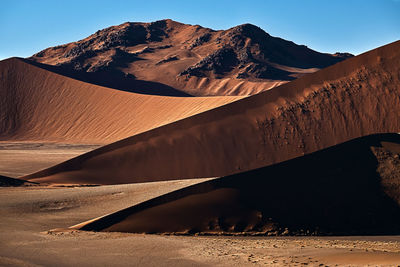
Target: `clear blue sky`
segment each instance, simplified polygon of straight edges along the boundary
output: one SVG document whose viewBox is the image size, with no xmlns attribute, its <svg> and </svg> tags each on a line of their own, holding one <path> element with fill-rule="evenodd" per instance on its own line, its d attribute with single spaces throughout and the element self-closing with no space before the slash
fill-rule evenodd
<svg viewBox="0 0 400 267">
<path fill-rule="evenodd" d="M 259 26 L 272 35 L 281 37 L 299 44 L 303 44 L 317 51 L 333 53 L 338 51 L 358 54 L 374 48 L 400 39 L 400 0 L 262 0 L 258 1 L 244 0 L 239 1 L 211 0 L 193 1 L 189 0 L 179 1 L 171 0 L 155 1 L 157 0 L 125 1 L 113 0 L 105 1 L 99 0 L 95 1 L 75 0 L 64 1 L 30 0 L 0 0 L 0 59 L 16 56 L 27 57 L 45 48 L 81 39 L 100 29 L 128 21 L 138 21 L 149 22 L 161 19 L 168 18 L 185 23 L 198 24 L 215 29 L 225 29 L 244 23 L 251 23 Z"/>
</svg>

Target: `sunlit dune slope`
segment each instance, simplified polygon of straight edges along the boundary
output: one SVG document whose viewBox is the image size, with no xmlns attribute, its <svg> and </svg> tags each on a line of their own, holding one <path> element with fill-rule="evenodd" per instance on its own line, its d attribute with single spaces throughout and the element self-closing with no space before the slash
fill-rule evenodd
<svg viewBox="0 0 400 267">
<path fill-rule="evenodd" d="M 223 233 L 275 235 L 300 234 L 330 234 L 341 235 L 356 234 L 360 235 L 371 234 L 400 234 L 400 134 L 381 134 L 360 138 L 279 164 L 212 180 L 184 188 L 150 200 L 112 214 L 77 225 L 72 228 L 84 230 L 130 232 L 143 233 Z"/>
<path fill-rule="evenodd" d="M 159 128 L 151 130 L 103 147 L 48 169 L 25 177 L 34 181 L 58 183 L 62 182 L 111 184 L 199 177 L 213 177 L 229 175 L 278 163 L 359 137 L 371 134 L 400 131 L 400 118 L 398 114 L 400 110 L 400 41 L 392 43 L 339 63 L 276 88 Z"/>
<path fill-rule="evenodd" d="M 0 141 L 29 141 L 87 143 L 108 143 L 140 133 L 151 129 L 239 99 L 238 97 L 171 97 L 147 95 L 124 92 L 90 84 L 62 76 L 27 63 L 23 59 L 11 58 L 0 62 Z"/>
</svg>

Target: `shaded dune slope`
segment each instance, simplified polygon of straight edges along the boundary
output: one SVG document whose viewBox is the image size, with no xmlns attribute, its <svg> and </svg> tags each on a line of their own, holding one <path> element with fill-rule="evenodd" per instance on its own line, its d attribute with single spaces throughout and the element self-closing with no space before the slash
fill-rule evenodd
<svg viewBox="0 0 400 267">
<path fill-rule="evenodd" d="M 180 77 L 176 78 L 171 78 L 169 73 L 171 70 L 169 66 L 165 66 L 159 69 L 155 68 L 151 70 L 146 69 L 142 72 L 160 76 L 157 80 L 145 77 L 135 78 L 131 75 L 125 75 L 124 73 L 115 71 L 99 72 L 89 72 L 72 70 L 62 66 L 56 66 L 43 64 L 29 59 L 23 59 L 28 63 L 61 75 L 85 82 L 123 91 L 149 95 L 182 97 L 197 96 L 245 96 L 254 94 L 271 89 L 288 81 L 274 80 L 253 81 L 242 79 L 235 79 L 231 77 L 222 78 L 198 77 L 194 76 L 187 78 Z M 318 69 L 311 69 L 303 74 L 316 71 Z"/>
<path fill-rule="evenodd" d="M 22 59 L 28 63 L 61 75 L 65 76 L 85 82 L 114 89 L 130 92 L 141 94 L 165 96 L 188 97 L 191 95 L 167 85 L 159 82 L 140 80 L 120 72 L 115 71 L 103 72 L 91 72 L 77 71 L 69 68 L 44 64 L 28 59 Z"/>
<path fill-rule="evenodd" d="M 239 99 L 236 97 L 166 97 L 146 95 L 124 92 L 94 85 L 65 77 L 30 64 L 18 58 L 12 58 L 0 62 L 0 140 L 37 141 L 53 142 L 108 143 L 178 120 L 233 101 Z"/>
<path fill-rule="evenodd" d="M 400 108 L 400 41 L 392 43 L 339 63 L 276 88 L 159 128 L 111 144 L 50 168 L 24 177 L 35 181 L 56 183 L 60 182 L 108 184 L 112 184 L 199 177 L 219 177 L 270 165 L 291 159 L 356 138 L 375 133 L 400 132 L 400 122 L 398 114 Z"/>
<path fill-rule="evenodd" d="M 6 176 L 0 175 L 0 187 L 10 187 L 17 186 L 30 185 L 34 185 L 38 183 L 29 182 L 24 180 L 13 178 L 11 178 Z"/>
<path fill-rule="evenodd" d="M 238 233 L 267 235 L 286 234 L 333 234 L 337 235 L 358 234 L 400 234 L 400 134 L 381 134 L 360 138 L 295 159 L 259 169 L 212 180 L 181 189 L 100 218 L 71 227 L 82 230 L 148 233 Z"/>
</svg>

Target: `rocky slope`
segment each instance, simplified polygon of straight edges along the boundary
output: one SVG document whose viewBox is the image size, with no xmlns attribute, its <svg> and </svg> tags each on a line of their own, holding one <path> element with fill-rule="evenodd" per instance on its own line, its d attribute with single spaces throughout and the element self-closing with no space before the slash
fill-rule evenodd
<svg viewBox="0 0 400 267">
<path fill-rule="evenodd" d="M 250 24 L 245 24 L 226 30 L 217 31 L 196 25 L 189 25 L 169 20 L 163 20 L 150 23 L 126 23 L 101 30 L 82 40 L 46 49 L 34 55 L 29 59 L 35 62 L 56 66 L 52 70 L 94 83 L 124 90 L 153 94 L 184 96 L 188 94 L 193 95 L 250 95 L 268 89 L 301 76 L 336 63 L 352 56 L 346 53 L 325 54 L 314 51 L 302 45 L 271 36 L 260 28 Z M 146 87 L 144 82 L 150 82 L 151 86 Z"/>
</svg>

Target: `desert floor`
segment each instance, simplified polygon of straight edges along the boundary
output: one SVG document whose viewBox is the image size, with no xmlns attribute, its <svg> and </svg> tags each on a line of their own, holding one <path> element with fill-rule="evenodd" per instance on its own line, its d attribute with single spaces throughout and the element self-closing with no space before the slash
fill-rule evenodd
<svg viewBox="0 0 400 267">
<path fill-rule="evenodd" d="M 224 236 L 172 236 L 118 233 L 104 233 L 69 231 L 48 231 L 55 228 L 64 228 L 132 205 L 155 196 L 205 180 L 199 179 L 108 186 L 86 187 L 44 187 L 38 186 L 11 188 L 0 188 L 0 266 L 38 266 L 42 265 L 61 266 L 139 266 L 206 266 L 210 265 L 231 266 L 256 265 L 320 266 L 381 265 L 396 266 L 400 264 L 400 236 L 358 237 L 246 237 Z"/>
<path fill-rule="evenodd" d="M 42 169 L 47 168 L 97 148 L 101 146 L 96 144 L 70 144 L 46 143 L 8 142 L 0 142 L 0 175 L 8 176 L 15 178 L 38 171 Z"/>
<path fill-rule="evenodd" d="M 400 265 L 400 236 L 354 237 L 252 237 L 218 236 L 178 236 L 112 233 L 101 233 L 61 230 L 75 224 L 110 213 L 171 191 L 203 181 L 208 179 L 197 179 L 107 186 L 83 187 L 52 187 L 36 186 L 0 188 L 0 266 L 78 266 L 128 266 L 158 266 L 162 265 L 181 266 L 215 266 L 272 265 L 280 266 L 284 265 L 297 266 L 308 265 L 315 266 L 384 265 L 395 266 Z M 79 145 L 24 143 L 0 143 L 0 174 L 16 177 L 60 162 L 97 147 L 97 145 Z M 55 228 L 62 228 L 57 231 L 48 231 Z"/>
</svg>

